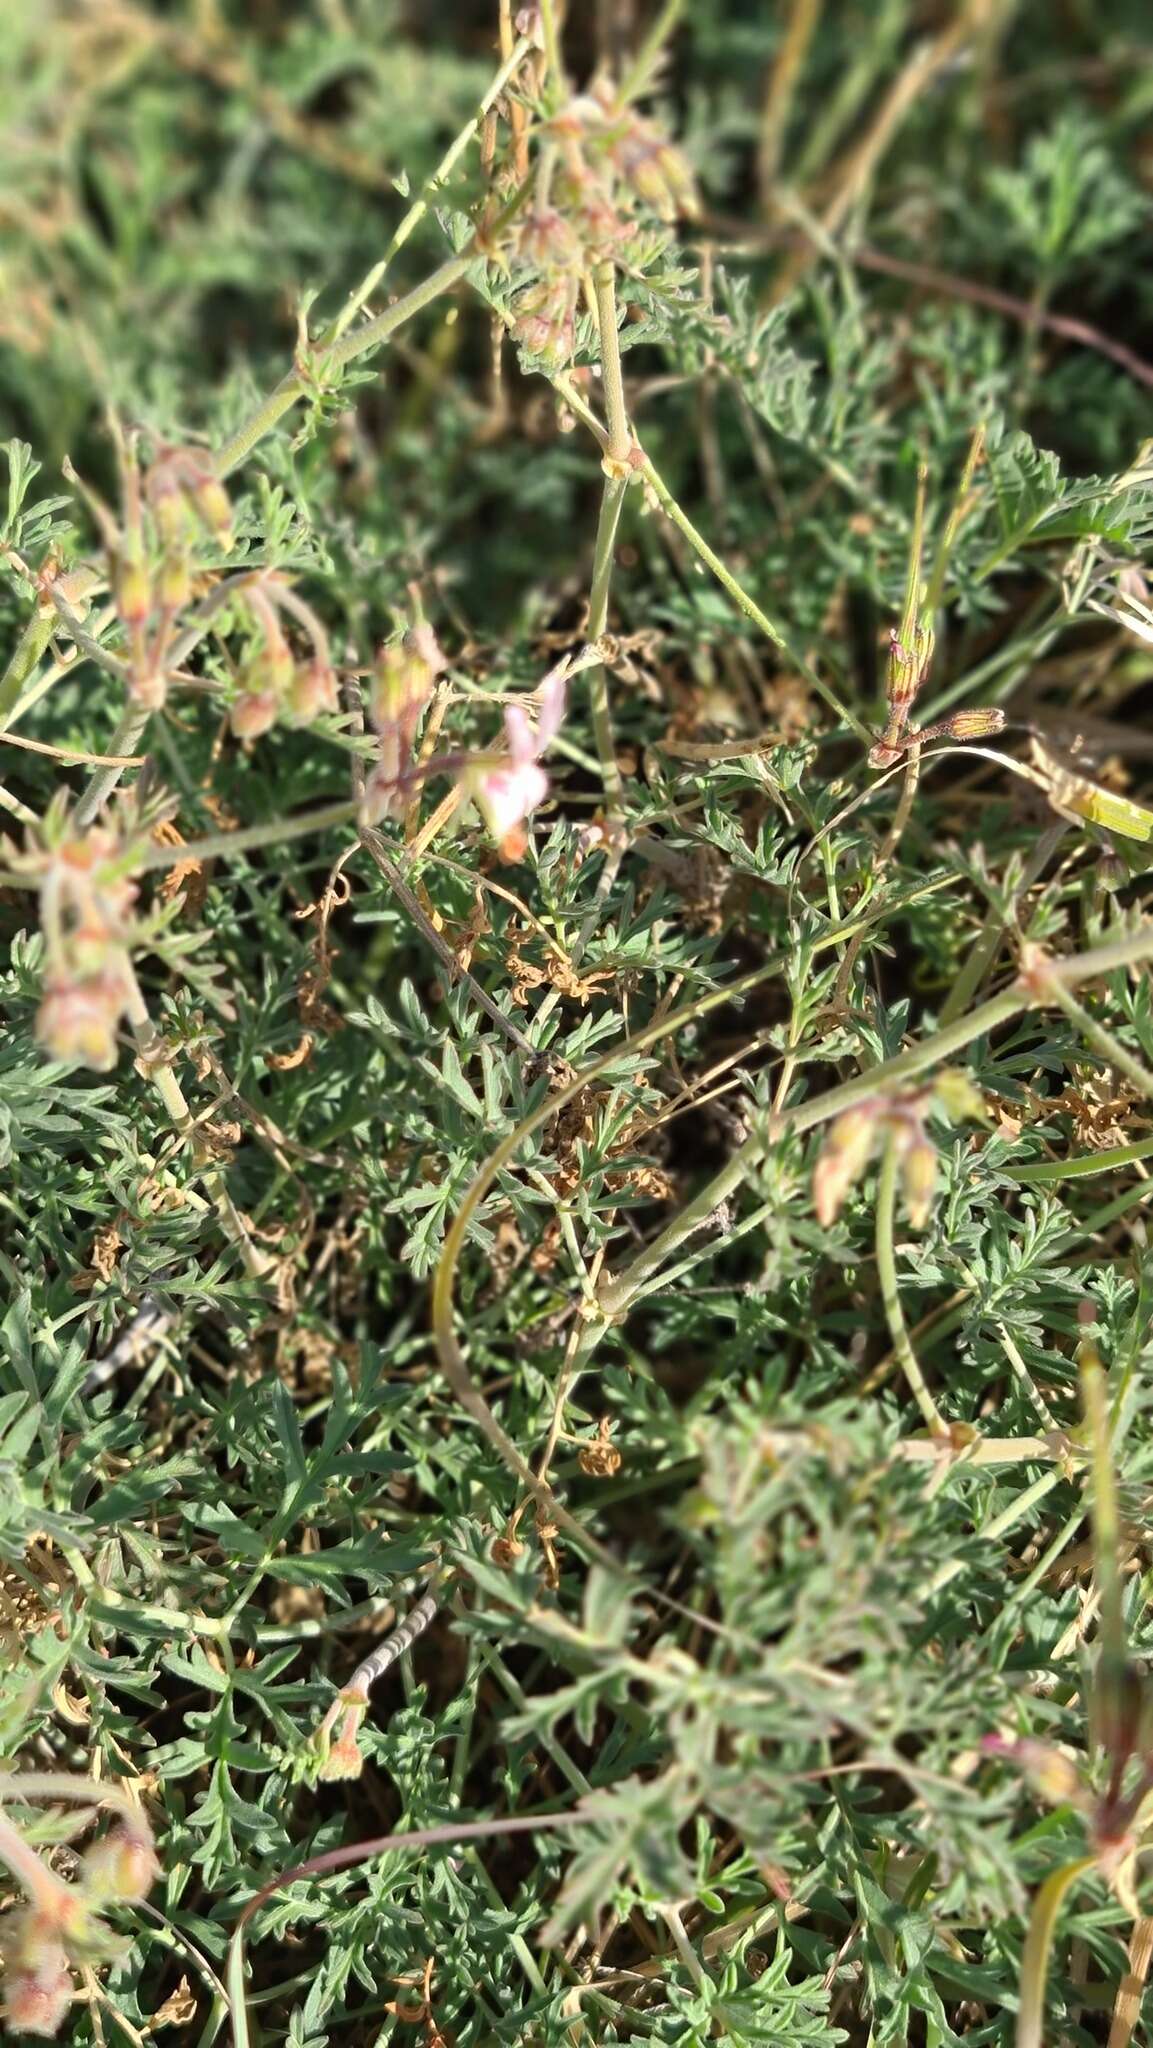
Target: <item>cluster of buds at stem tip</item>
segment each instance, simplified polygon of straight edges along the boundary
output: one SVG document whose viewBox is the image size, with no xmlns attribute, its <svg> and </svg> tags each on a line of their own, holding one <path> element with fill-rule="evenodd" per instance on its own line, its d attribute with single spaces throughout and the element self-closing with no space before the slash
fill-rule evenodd
<svg viewBox="0 0 1153 2048">
<path fill-rule="evenodd" d="M 193 598 L 204 548 L 216 556 L 233 546 L 232 513 L 228 495 L 206 451 L 162 446 L 142 475 L 133 438 L 120 450 L 120 507 L 117 515 L 66 464 L 66 472 L 82 493 L 100 527 L 108 560 L 108 577 L 115 607 L 126 635 L 130 697 L 144 709 L 159 710 L 167 695 L 170 644 L 174 623 Z"/>
<path fill-rule="evenodd" d="M 137 854 L 114 832 L 103 825 L 75 832 L 61 804 L 52 808 L 41 825 L 37 843 L 25 851 L 5 847 L 10 864 L 38 879 L 45 954 L 43 995 L 36 1021 L 36 1040 L 53 1057 L 108 1072 L 117 1062 L 119 1026 L 133 999 L 135 983 L 130 961 L 136 887 L 131 877 Z"/>
<path fill-rule="evenodd" d="M 0 1944 L 3 1961 L 3 2018 L 11 2032 L 53 2039 L 67 2015 L 73 1996 L 72 1964 L 108 1955 L 112 1938 L 99 1916 L 112 1904 L 142 1902 L 160 1873 L 147 1822 L 127 1815 L 88 1849 L 81 1861 L 77 1883 L 65 1884 L 26 1847 L 20 1859 L 20 1873 L 30 1893 L 29 1902 L 6 1917 Z"/>
<path fill-rule="evenodd" d="M 694 182 L 685 156 L 654 123 L 619 101 L 610 82 L 599 80 L 587 92 L 571 99 L 542 129 L 537 183 L 531 210 L 512 223 L 509 242 L 496 253 L 520 286 L 513 307 L 513 336 L 527 351 L 555 371 L 572 360 L 577 309 L 584 278 L 596 264 L 635 260 L 643 254 L 643 221 L 646 214 L 666 224 L 698 210 Z"/>
<path fill-rule="evenodd" d="M 950 1122 L 970 1118 L 984 1120 L 987 1114 L 982 1095 L 961 1069 L 943 1071 L 930 1086 L 916 1091 L 871 1096 L 843 1112 L 830 1123 L 814 1167 L 813 1196 L 817 1220 L 826 1228 L 836 1220 L 852 1187 L 859 1182 L 871 1160 L 885 1145 L 893 1146 L 900 1164 L 905 1202 L 912 1227 L 923 1228 L 931 1212 L 937 1183 L 937 1149 L 925 1126 L 928 1113 L 939 1108 Z"/>
<path fill-rule="evenodd" d="M 339 708 L 339 692 L 325 628 L 313 610 L 282 577 L 267 573 L 241 592 L 238 602 L 253 626 L 255 635 L 237 669 L 236 690 L 229 712 L 231 730 L 238 739 L 252 740 L 265 734 L 276 724 L 291 727 L 309 726 L 321 714 Z M 286 615 L 302 628 L 308 640 L 308 652 L 299 656 L 290 643 L 284 622 Z"/>
<path fill-rule="evenodd" d="M 369 716 L 378 738 L 378 756 L 364 792 L 363 812 L 367 822 L 374 823 L 404 807 L 416 738 L 423 715 L 446 663 L 432 628 L 420 617 L 400 637 L 383 645 L 376 658 L 368 701 Z"/>
</svg>

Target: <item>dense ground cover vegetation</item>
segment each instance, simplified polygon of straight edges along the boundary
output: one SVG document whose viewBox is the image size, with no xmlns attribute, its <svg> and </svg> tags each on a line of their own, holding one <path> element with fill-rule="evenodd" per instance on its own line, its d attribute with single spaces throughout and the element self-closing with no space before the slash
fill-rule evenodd
<svg viewBox="0 0 1153 2048">
<path fill-rule="evenodd" d="M 397 0 L 15 0 L 0 99 L 0 910 L 8 959 L 0 977 L 0 1843 L 7 2022 L 74 2040 L 376 2044 L 1138 2042 L 1153 1912 L 1144 1872 L 1151 1288 L 1145 1217 L 1153 1073 L 1147 842 L 1153 621 L 1142 565 L 1153 529 L 1151 23 L 1139 0 L 643 0 L 422 8 Z"/>
</svg>

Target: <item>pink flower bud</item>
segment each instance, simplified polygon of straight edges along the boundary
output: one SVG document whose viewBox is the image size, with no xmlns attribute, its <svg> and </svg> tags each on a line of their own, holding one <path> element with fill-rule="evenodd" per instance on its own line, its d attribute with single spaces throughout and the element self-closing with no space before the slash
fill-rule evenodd
<svg viewBox="0 0 1153 2048">
<path fill-rule="evenodd" d="M 3 2014 L 11 2031 L 50 2038 L 55 2036 L 70 2007 L 73 1985 L 56 1915 L 31 1905 L 14 1913 L 4 1932 Z"/>
<path fill-rule="evenodd" d="M 3 1981 L 3 2016 L 12 2032 L 48 2038 L 55 2037 L 72 2003 L 73 1984 L 62 1945 L 35 1969 L 7 1969 Z"/>
<path fill-rule="evenodd" d="M 512 330 L 514 338 L 528 352 L 538 357 L 550 368 L 559 369 L 571 362 L 575 343 L 575 311 L 579 282 L 576 277 L 562 275 L 540 281 L 518 296 Z"/>
<path fill-rule="evenodd" d="M 518 255 L 535 269 L 546 274 L 579 270 L 583 261 L 580 243 L 571 225 L 556 208 L 549 207 L 526 216 L 520 228 L 517 243 Z"/>
<path fill-rule="evenodd" d="M 546 772 L 533 762 L 484 771 L 476 780 L 473 793 L 491 835 L 509 858 L 513 848 L 523 851 L 524 840 L 519 830 L 527 816 L 542 802 L 548 791 L 549 784 Z"/>
<path fill-rule="evenodd" d="M 234 700 L 229 711 L 230 730 L 237 739 L 253 739 L 263 736 L 276 724 L 280 709 L 279 699 L 275 693 L 269 690 L 260 691 L 244 689 Z"/>
</svg>

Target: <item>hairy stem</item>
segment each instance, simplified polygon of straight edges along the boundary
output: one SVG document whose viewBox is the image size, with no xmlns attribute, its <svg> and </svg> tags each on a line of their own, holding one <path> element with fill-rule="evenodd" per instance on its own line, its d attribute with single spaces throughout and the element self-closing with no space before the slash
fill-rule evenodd
<svg viewBox="0 0 1153 2048">
<path fill-rule="evenodd" d="M 456 286 L 476 259 L 476 249 L 471 244 L 468 250 L 450 259 L 386 310 L 353 333 L 344 335 L 327 349 L 322 339 L 317 351 L 323 371 L 336 371 L 383 344 L 406 322 L 441 295 Z M 217 475 L 225 478 L 299 401 L 309 388 L 309 376 L 303 367 L 294 367 L 255 409 L 215 455 Z"/>
<path fill-rule="evenodd" d="M 37 609 L 26 625 L 10 657 L 0 681 L 0 730 L 6 728 L 11 713 L 28 678 L 32 674 L 48 647 L 53 629 L 52 617 L 44 618 Z"/>
<path fill-rule="evenodd" d="M 910 1339 L 901 1303 L 894 1244 L 895 1202 L 899 1163 L 896 1143 L 891 1135 L 885 1145 L 880 1170 L 876 1202 L 876 1257 L 882 1300 L 893 1348 L 926 1424 L 933 1435 L 947 1435 L 947 1426 L 931 1395 Z"/>
</svg>

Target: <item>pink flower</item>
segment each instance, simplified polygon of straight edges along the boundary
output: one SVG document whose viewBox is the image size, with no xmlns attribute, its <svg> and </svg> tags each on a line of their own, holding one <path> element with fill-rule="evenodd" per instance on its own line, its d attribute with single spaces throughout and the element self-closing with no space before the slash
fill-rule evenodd
<svg viewBox="0 0 1153 2048">
<path fill-rule="evenodd" d="M 508 706 L 504 715 L 508 761 L 492 768 L 471 772 L 470 787 L 488 828 L 506 858 L 518 858 L 524 849 L 523 821 L 543 800 L 549 789 L 548 776 L 538 761 L 560 729 L 565 709 L 565 674 L 560 668 L 547 676 L 539 695 L 538 725 L 533 729 L 520 705 Z"/>
</svg>

